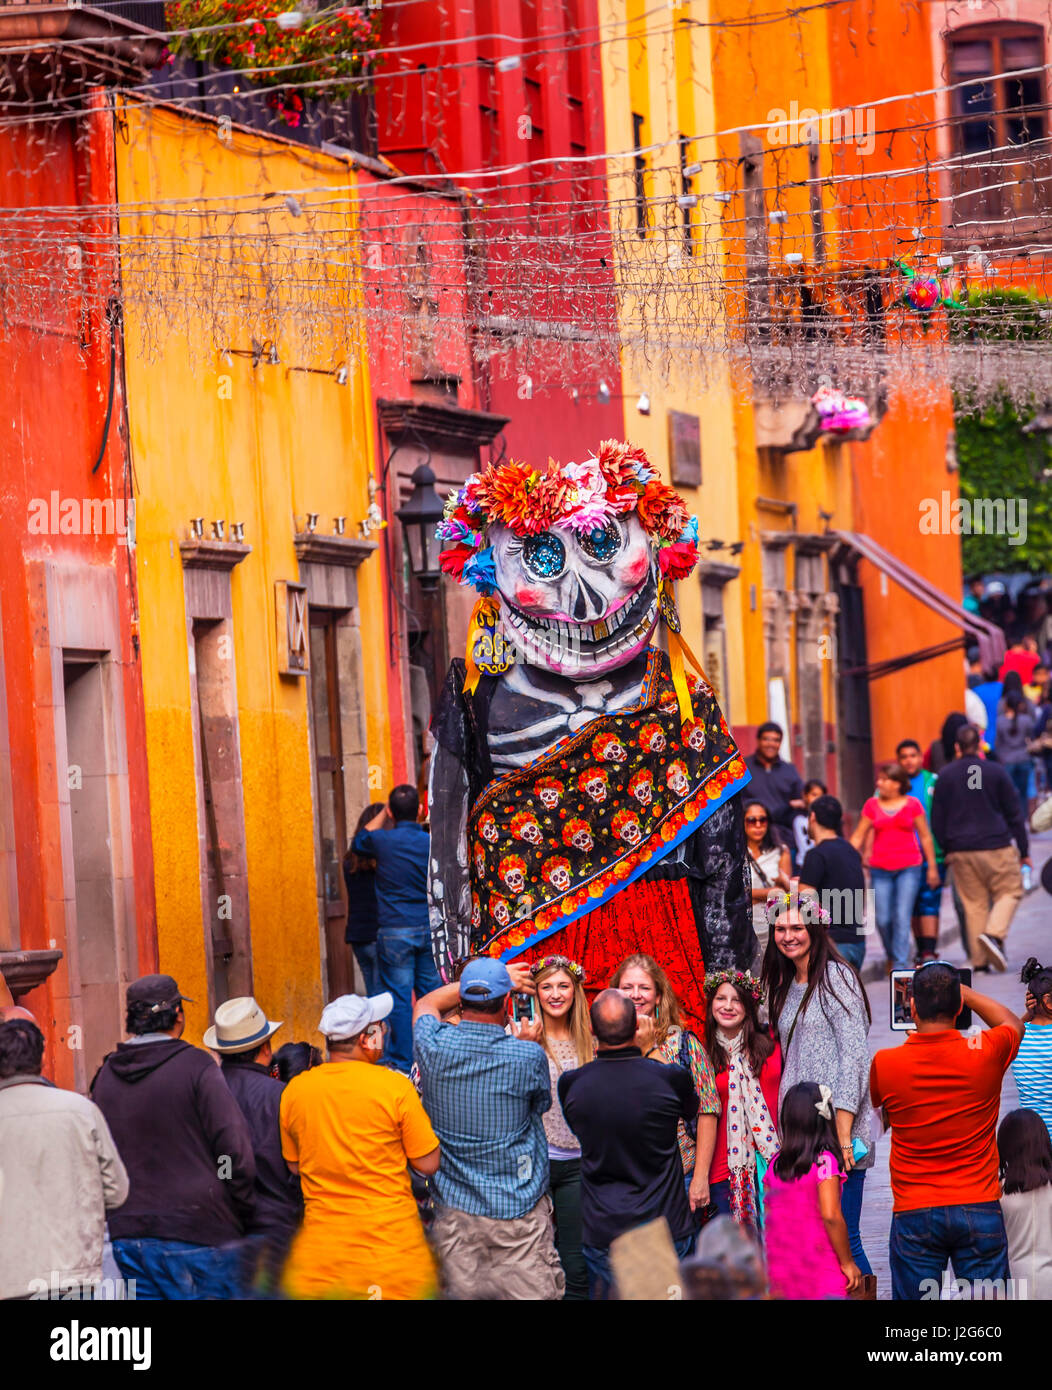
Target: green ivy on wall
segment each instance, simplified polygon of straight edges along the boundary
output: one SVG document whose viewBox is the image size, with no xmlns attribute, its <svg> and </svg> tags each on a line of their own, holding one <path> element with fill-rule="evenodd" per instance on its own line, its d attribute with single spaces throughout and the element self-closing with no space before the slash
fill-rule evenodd
<svg viewBox="0 0 1052 1390">
<path fill-rule="evenodd" d="M 1007 397 L 976 411 L 965 398 L 955 398 L 956 451 L 962 499 L 1018 500 L 1020 518 L 1025 501 L 1025 542 L 1012 545 L 1008 534 L 962 533 L 962 561 L 964 573 L 1052 571 L 1052 445 L 1046 433 L 1023 434 L 1023 428 L 1047 403 L 1035 400 L 1032 408 L 1021 415 Z M 967 342 L 979 324 L 985 341 L 989 339 L 994 321 L 1001 331 L 996 335 L 1009 339 L 1043 339 L 1049 335 L 1052 322 L 1049 303 L 1023 290 L 1008 289 L 969 293 L 963 300 L 963 309 L 952 316 L 950 334 L 957 342 Z M 971 512 L 974 523 L 981 524 L 977 511 Z"/>
</svg>

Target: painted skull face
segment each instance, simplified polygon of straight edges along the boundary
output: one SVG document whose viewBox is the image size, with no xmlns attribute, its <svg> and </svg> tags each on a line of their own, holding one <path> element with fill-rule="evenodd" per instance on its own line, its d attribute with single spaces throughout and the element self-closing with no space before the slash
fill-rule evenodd
<svg viewBox="0 0 1052 1390">
<path fill-rule="evenodd" d="M 485 869 L 485 851 L 481 845 L 476 845 L 474 853 L 474 859 L 476 875 L 480 879 L 484 877 Z"/>
<path fill-rule="evenodd" d="M 699 723 L 694 723 L 690 729 L 687 739 L 687 745 L 691 748 L 699 752 L 704 751 L 706 744 L 706 740 L 705 731 L 703 725 Z"/>
<path fill-rule="evenodd" d="M 556 526 L 538 535 L 519 537 L 505 526 L 493 525 L 490 534 L 506 639 L 526 664 L 539 665 L 571 679 L 594 679 L 634 659 L 647 647 L 657 622 L 657 571 L 650 542 L 636 514 L 611 515 L 589 532 Z"/>
<path fill-rule="evenodd" d="M 613 830 L 625 843 L 632 847 L 638 846 L 642 838 L 642 831 L 637 817 L 634 812 L 627 810 L 618 813 L 613 819 Z"/>
<path fill-rule="evenodd" d="M 496 843 L 499 837 L 499 831 L 494 817 L 490 813 L 485 813 L 480 817 L 479 824 L 479 830 L 482 837 L 491 843 Z"/>
<path fill-rule="evenodd" d="M 555 809 L 564 790 L 564 784 L 553 778 L 545 778 L 536 783 L 535 792 L 544 806 L 548 809 Z"/>
<path fill-rule="evenodd" d="M 627 760 L 627 753 L 622 743 L 615 735 L 607 733 L 597 736 L 592 743 L 592 753 L 596 758 L 611 762 L 622 762 Z"/>
<path fill-rule="evenodd" d="M 569 860 L 559 857 L 545 861 L 542 867 L 542 875 L 549 884 L 558 892 L 563 892 L 569 889 L 571 881 Z"/>
<path fill-rule="evenodd" d="M 682 796 L 686 794 L 690 785 L 685 764 L 680 760 L 675 760 L 669 767 L 666 774 L 666 780 L 670 789 L 678 795 Z"/>
<path fill-rule="evenodd" d="M 659 753 L 666 749 L 666 737 L 660 725 L 656 723 L 648 723 L 643 726 L 640 735 L 640 743 L 644 751 Z"/>
<path fill-rule="evenodd" d="M 572 818 L 564 825 L 562 838 L 564 843 L 586 852 L 590 851 L 593 847 L 594 842 L 587 822 L 578 818 Z"/>
<path fill-rule="evenodd" d="M 590 770 L 581 774 L 578 783 L 580 790 L 598 804 L 607 800 L 608 781 L 605 773 L 601 770 Z"/>
<path fill-rule="evenodd" d="M 525 887 L 525 863 L 518 855 L 511 855 L 502 859 L 499 868 L 499 875 L 511 893 L 521 893 Z"/>
<path fill-rule="evenodd" d="M 511 826 L 512 833 L 515 837 L 536 845 L 541 844 L 543 838 L 541 828 L 533 812 L 525 811 L 516 814 L 512 819 Z"/>
<path fill-rule="evenodd" d="M 641 770 L 630 779 L 628 786 L 629 792 L 641 806 L 647 806 L 651 804 L 653 797 L 653 779 L 651 773 L 647 770 Z"/>
<path fill-rule="evenodd" d="M 481 904 L 478 895 L 474 893 L 471 896 L 471 921 L 472 927 L 477 929 L 481 923 Z"/>
<path fill-rule="evenodd" d="M 510 910 L 506 900 L 496 895 L 491 895 L 489 902 L 490 916 L 502 926 L 510 925 L 511 917 Z"/>
</svg>

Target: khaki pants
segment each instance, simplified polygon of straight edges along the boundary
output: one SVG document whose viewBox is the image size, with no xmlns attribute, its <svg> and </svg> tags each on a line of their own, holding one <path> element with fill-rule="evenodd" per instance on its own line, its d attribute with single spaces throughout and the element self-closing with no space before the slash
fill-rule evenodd
<svg viewBox="0 0 1052 1390">
<path fill-rule="evenodd" d="M 551 1301 L 562 1299 L 565 1289 L 565 1277 L 554 1246 L 551 1199 L 546 1193 L 529 1213 L 517 1219 L 501 1220 L 471 1214 L 449 1207 L 439 1207 L 430 1235 L 442 1267 L 442 1278 L 446 1297 L 456 1300 Z"/>
<path fill-rule="evenodd" d="M 1003 943 L 1023 892 L 1018 849 L 1013 845 L 1001 849 L 951 852 L 946 857 L 952 869 L 953 882 L 963 907 L 970 962 L 973 967 L 986 964 L 986 957 L 978 941 L 979 934 L 985 933 Z"/>
</svg>

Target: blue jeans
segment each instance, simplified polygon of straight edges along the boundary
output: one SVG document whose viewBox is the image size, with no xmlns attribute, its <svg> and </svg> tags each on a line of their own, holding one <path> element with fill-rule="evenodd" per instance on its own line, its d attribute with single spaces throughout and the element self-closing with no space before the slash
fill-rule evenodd
<svg viewBox="0 0 1052 1390">
<path fill-rule="evenodd" d="M 588 1275 L 589 1295 L 592 1300 L 605 1301 L 609 1299 L 614 1286 L 614 1282 L 609 1259 L 609 1247 L 594 1247 L 583 1245 L 582 1250 Z M 696 1237 L 692 1235 L 674 1242 L 677 1256 L 681 1261 L 689 1258 L 693 1254 Z"/>
<path fill-rule="evenodd" d="M 1005 770 L 1008 774 L 1020 799 L 1024 817 L 1027 813 L 1029 788 L 1033 765 L 1030 759 L 1005 765 Z"/>
<path fill-rule="evenodd" d="M 853 941 L 834 941 L 833 944 L 841 956 L 858 970 L 861 971 L 864 962 L 866 951 L 866 945 L 864 939 Z"/>
<path fill-rule="evenodd" d="M 379 983 L 380 979 L 378 961 L 377 943 L 374 941 L 369 943 L 351 943 L 352 952 L 362 975 L 367 996 L 373 996 L 380 992 Z"/>
<path fill-rule="evenodd" d="M 892 871 L 875 868 L 870 870 L 875 900 L 876 923 L 888 958 L 895 969 L 910 969 L 913 941 L 911 923 L 913 906 L 925 875 L 925 866 L 918 865 Z"/>
<path fill-rule="evenodd" d="M 856 1167 L 851 1170 L 841 1188 L 841 1208 L 848 1232 L 851 1255 L 863 1275 L 872 1274 L 872 1269 L 861 1242 L 860 1223 L 864 1184 L 867 1170 Z"/>
<path fill-rule="evenodd" d="M 720 1215 L 731 1216 L 730 1185 L 729 1178 L 710 1184 L 710 1200 L 716 1207 Z"/>
<path fill-rule="evenodd" d="M 1006 1232 L 999 1202 L 991 1201 L 982 1203 L 936 1207 L 895 1214 L 892 1221 L 889 1250 L 893 1300 L 917 1301 L 940 1298 L 943 1273 L 951 1260 L 956 1278 L 970 1281 L 1008 1280 L 1009 1272 Z M 973 1289 L 972 1298 L 979 1296 Z"/>
<path fill-rule="evenodd" d="M 414 993 L 419 998 L 441 987 L 442 983 L 432 958 L 430 928 L 425 925 L 416 928 L 381 927 L 376 940 L 381 990 L 392 993 L 394 1005 L 390 1018 L 390 1041 L 385 1055 L 392 1066 L 405 1073 L 409 1072 L 413 1058 L 412 1025 L 412 997 Z"/>
<path fill-rule="evenodd" d="M 112 1241 L 113 1255 L 125 1281 L 135 1280 L 135 1297 L 137 1301 L 224 1300 L 244 1297 L 243 1272 L 245 1253 L 243 1242 L 237 1241 L 216 1247 L 194 1245 L 186 1242 L 148 1238 L 126 1238 Z"/>
</svg>

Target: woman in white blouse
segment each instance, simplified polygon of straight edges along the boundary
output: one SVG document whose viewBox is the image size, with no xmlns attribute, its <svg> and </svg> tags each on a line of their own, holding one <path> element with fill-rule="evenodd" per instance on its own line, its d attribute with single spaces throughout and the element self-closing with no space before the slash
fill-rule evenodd
<svg viewBox="0 0 1052 1390">
<path fill-rule="evenodd" d="M 584 988 L 584 973 L 580 964 L 555 954 L 534 962 L 531 967 L 540 1010 L 541 1035 L 538 1040 L 547 1055 L 551 1080 L 552 1106 L 542 1117 L 548 1143 L 550 1175 L 549 1194 L 553 1202 L 557 1249 L 566 1277 L 566 1299 L 571 1302 L 588 1299 L 587 1272 L 582 1254 L 580 1144 L 567 1124 L 558 1099 L 557 1086 L 561 1073 L 592 1062 L 595 1049 L 589 1021 L 589 1007 Z"/>
<path fill-rule="evenodd" d="M 765 951 L 769 933 L 768 921 L 765 910 L 767 899 L 772 890 L 780 888 L 787 892 L 790 888 L 790 854 L 788 848 L 780 844 L 775 837 L 769 814 L 765 806 L 760 801 L 748 801 L 743 809 L 751 887 L 753 926 L 757 937 L 759 957 Z"/>
</svg>

